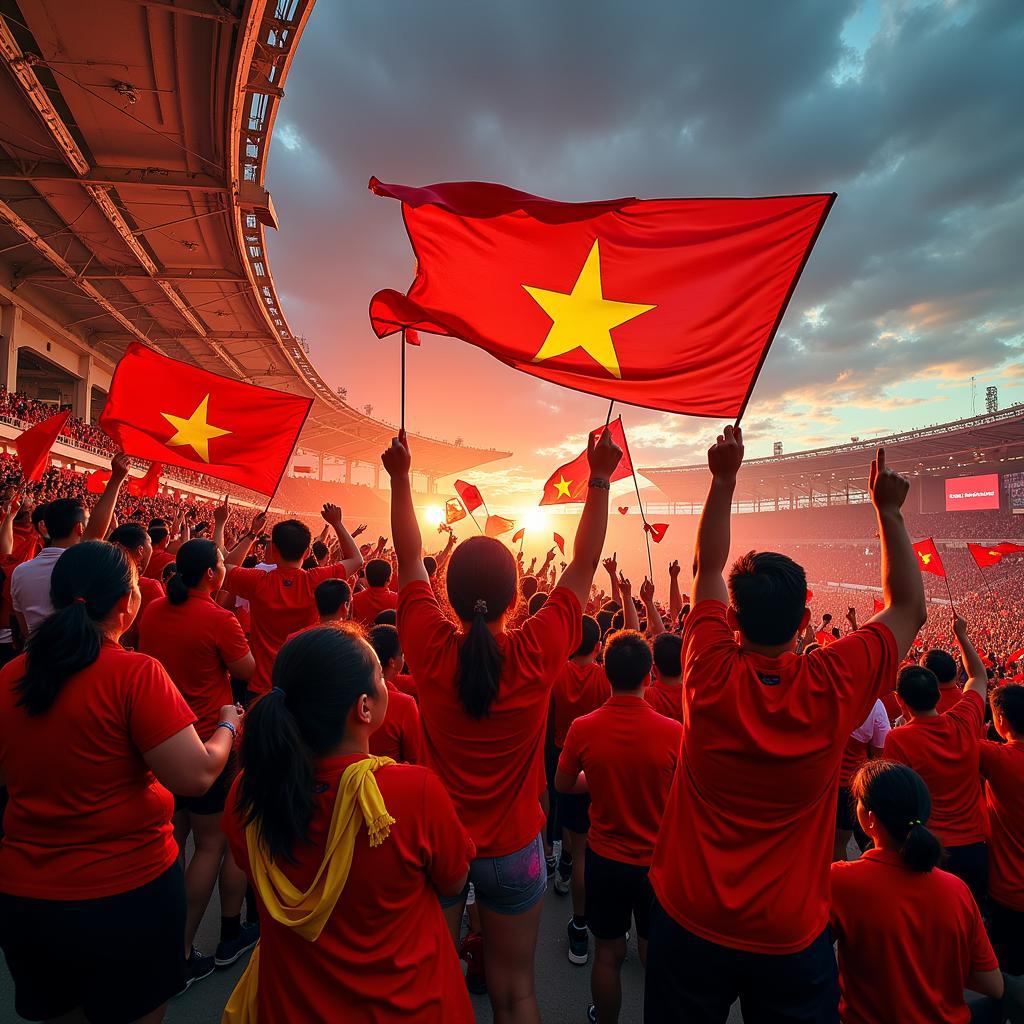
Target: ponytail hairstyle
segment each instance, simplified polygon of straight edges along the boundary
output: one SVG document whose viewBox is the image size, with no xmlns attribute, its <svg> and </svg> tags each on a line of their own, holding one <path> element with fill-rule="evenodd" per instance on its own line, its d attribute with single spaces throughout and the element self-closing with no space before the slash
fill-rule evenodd
<svg viewBox="0 0 1024 1024">
<path fill-rule="evenodd" d="M 120 547 L 100 541 L 83 541 L 65 550 L 53 567 L 50 590 L 54 612 L 41 623 L 27 641 L 25 675 L 17 684 L 18 705 L 25 708 L 29 716 L 41 715 L 50 709 L 64 686 L 73 676 L 95 662 L 99 655 L 103 637 L 99 627 L 120 600 L 131 592 L 137 581 L 137 567 Z"/>
<path fill-rule="evenodd" d="M 517 567 L 510 550 L 497 539 L 477 535 L 458 545 L 449 560 L 446 577 L 447 594 L 452 610 L 464 626 L 464 638 L 459 657 L 458 696 L 465 710 L 474 720 L 485 717 L 498 693 L 502 661 L 501 651 L 488 625 L 501 619 L 506 613 L 514 611 L 518 596 Z"/>
<path fill-rule="evenodd" d="M 237 806 L 247 825 L 255 825 L 262 845 L 272 859 L 295 863 L 294 850 L 298 842 L 308 842 L 315 801 L 315 760 L 329 753 L 344 737 L 349 713 L 361 695 L 374 696 L 377 692 L 375 680 L 379 667 L 375 653 L 357 628 L 346 623 L 307 630 L 286 643 L 277 655 L 272 672 L 273 689 L 255 703 L 246 716 L 241 747 L 242 776 L 239 784 Z"/>
<path fill-rule="evenodd" d="M 938 866 L 945 857 L 940 841 L 926 826 L 931 810 L 931 799 L 926 784 L 914 770 L 902 764 L 885 760 L 871 760 L 860 769 L 851 784 L 851 795 L 867 810 L 872 812 L 899 847 L 899 852 L 906 865 L 914 871 L 927 872 Z"/>
<path fill-rule="evenodd" d="M 187 542 L 178 550 L 175 556 L 176 572 L 166 583 L 166 593 L 168 601 L 173 605 L 180 605 L 186 601 L 191 590 L 195 588 L 208 570 L 217 568 L 218 560 L 218 548 L 212 540 L 202 539 L 195 539 Z"/>
</svg>

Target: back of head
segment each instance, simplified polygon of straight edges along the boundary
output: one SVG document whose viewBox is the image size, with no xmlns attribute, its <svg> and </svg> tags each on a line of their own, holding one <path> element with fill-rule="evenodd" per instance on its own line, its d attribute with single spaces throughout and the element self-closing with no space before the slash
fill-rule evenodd
<svg viewBox="0 0 1024 1024">
<path fill-rule="evenodd" d="M 471 717 L 481 718 L 486 715 L 498 692 L 502 660 L 500 650 L 488 624 L 499 621 L 505 614 L 514 611 L 518 593 L 516 564 L 510 550 L 497 539 L 477 535 L 455 547 L 446 571 L 446 589 L 449 602 L 455 614 L 467 627 L 460 652 L 459 695 L 463 707 Z"/>
<path fill-rule="evenodd" d="M 373 621 L 373 625 L 397 625 L 397 610 L 392 608 L 383 610 L 376 615 Z"/>
<path fill-rule="evenodd" d="M 791 641 L 799 630 L 806 606 L 807 582 L 803 568 L 787 556 L 772 552 L 751 552 L 737 559 L 731 568 L 728 582 L 731 602 L 743 636 L 752 643 L 767 646 L 781 645 Z"/>
<path fill-rule="evenodd" d="M 423 559 L 423 564 L 428 576 L 432 577 L 437 572 L 437 562 L 434 556 L 426 555 Z"/>
<path fill-rule="evenodd" d="M 344 737 L 349 713 L 362 694 L 375 694 L 375 675 L 379 670 L 374 652 L 355 628 L 342 626 L 308 629 L 291 640 L 279 651 L 272 670 L 273 689 L 254 704 L 246 716 L 241 748 L 243 773 L 238 789 L 238 806 L 247 824 L 256 823 L 261 842 L 272 859 L 292 861 L 296 843 L 307 841 L 314 808 L 315 761 L 335 748 Z"/>
<path fill-rule="evenodd" d="M 548 599 L 548 594 L 544 592 L 538 591 L 531 596 L 528 602 L 528 612 L 530 616 L 535 615 L 544 606 Z"/>
<path fill-rule="evenodd" d="M 398 655 L 401 651 L 401 645 L 397 628 L 392 625 L 383 624 L 372 627 L 368 634 L 368 639 L 375 652 L 382 667 L 386 666 L 387 662 Z"/>
<path fill-rule="evenodd" d="M 312 543 L 311 551 L 312 557 L 316 559 L 318 564 L 326 560 L 329 554 L 329 550 L 327 544 L 323 541 L 318 539 Z"/>
<path fill-rule="evenodd" d="M 391 579 L 392 571 L 392 567 L 390 561 L 380 558 L 376 558 L 369 561 L 365 567 L 365 574 L 367 583 L 372 587 L 385 587 Z"/>
<path fill-rule="evenodd" d="M 85 511 L 80 500 L 76 498 L 59 498 L 48 503 L 44 508 L 43 519 L 47 534 L 52 541 L 64 541 L 71 537 L 77 526 L 85 522 Z"/>
<path fill-rule="evenodd" d="M 218 563 L 218 549 L 213 541 L 201 538 L 188 541 L 178 550 L 175 556 L 176 572 L 167 583 L 166 592 L 168 601 L 174 605 L 181 605 L 188 597 L 190 592 L 205 576 L 208 570 L 216 570 Z"/>
<path fill-rule="evenodd" d="M 851 789 L 853 798 L 874 815 L 896 843 L 906 865 L 915 871 L 926 872 L 937 866 L 943 856 L 941 844 L 935 835 L 925 827 L 931 812 L 931 799 L 926 784 L 916 772 L 906 765 L 884 760 L 871 760 L 864 765 L 852 780 Z"/>
<path fill-rule="evenodd" d="M 650 673 L 653 662 L 652 651 L 645 637 L 637 631 L 623 629 L 614 633 L 606 640 L 604 648 L 604 665 L 606 674 L 613 689 L 626 691 L 637 690 Z"/>
<path fill-rule="evenodd" d="M 148 530 L 152 543 L 155 547 L 167 540 L 169 536 L 169 532 L 166 521 L 160 518 L 152 518 L 149 523 Z"/>
<path fill-rule="evenodd" d="M 31 715 L 42 714 L 50 708 L 68 680 L 95 661 L 99 655 L 102 639 L 99 626 L 110 614 L 119 600 L 131 592 L 137 578 L 137 568 L 120 547 L 99 541 L 86 541 L 67 549 L 54 564 L 51 577 L 51 599 L 55 610 L 31 635 L 27 643 L 25 676 L 17 683 L 18 703 Z"/>
<path fill-rule="evenodd" d="M 582 618 L 581 641 L 579 647 L 570 657 L 583 657 L 591 655 L 599 645 L 601 640 L 601 630 L 597 619 L 590 615 L 584 614 Z"/>
<path fill-rule="evenodd" d="M 141 547 L 144 547 L 149 539 L 147 531 L 139 524 L 134 522 L 128 522 L 120 525 L 112 531 L 108 539 L 110 543 L 117 544 L 130 551 L 134 551 Z"/>
<path fill-rule="evenodd" d="M 336 615 L 346 605 L 351 602 L 351 591 L 347 582 L 340 579 L 329 579 L 321 582 L 315 589 L 314 594 L 317 610 L 320 616 Z"/>
<path fill-rule="evenodd" d="M 611 609 L 605 606 L 597 613 L 596 618 L 601 631 L 602 636 L 608 633 L 611 628 L 616 609 Z"/>
<path fill-rule="evenodd" d="M 931 649 L 922 656 L 919 663 L 921 667 L 925 668 L 932 672 L 940 685 L 950 683 L 956 680 L 959 670 L 956 660 L 946 651 L 939 649 Z"/>
<path fill-rule="evenodd" d="M 898 673 L 897 692 L 902 702 L 913 711 L 920 713 L 933 710 L 939 702 L 940 696 L 938 680 L 933 672 L 919 665 L 912 665 L 904 668 Z"/>
<path fill-rule="evenodd" d="M 653 652 L 653 661 L 661 678 L 679 678 L 682 674 L 681 656 L 682 638 L 677 634 L 665 632 L 655 636 L 652 644 Z"/>
<path fill-rule="evenodd" d="M 538 581 L 535 576 L 527 574 L 522 577 L 520 581 L 520 593 L 523 599 L 528 600 L 538 591 Z"/>
<path fill-rule="evenodd" d="M 1011 683 L 991 691 L 990 701 L 993 709 L 1001 714 L 1015 734 L 1024 738 L 1024 685 Z"/>
<path fill-rule="evenodd" d="M 292 519 L 282 521 L 274 525 L 271 534 L 271 541 L 283 560 L 291 562 L 301 561 L 310 547 L 311 533 L 308 527 L 300 521 Z"/>
</svg>

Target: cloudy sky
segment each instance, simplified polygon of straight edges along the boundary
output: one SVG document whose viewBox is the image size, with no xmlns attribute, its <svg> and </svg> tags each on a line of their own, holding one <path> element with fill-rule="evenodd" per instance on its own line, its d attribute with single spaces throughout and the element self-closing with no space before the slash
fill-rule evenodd
<svg viewBox="0 0 1024 1024">
<path fill-rule="evenodd" d="M 746 415 L 748 453 L 766 455 L 778 439 L 788 451 L 971 415 L 971 376 L 976 378 L 978 412 L 988 384 L 998 384 L 1002 405 L 1024 400 L 1024 130 L 1024 7 L 1019 0 L 783 0 L 703 4 L 528 0 L 345 3 L 319 0 L 299 47 L 275 130 L 268 180 L 283 228 L 270 239 L 273 270 L 292 328 L 305 337 L 326 380 L 347 387 L 349 402 L 389 421 L 398 419 L 398 345 L 375 340 L 367 322 L 367 300 L 378 287 L 407 288 L 413 264 L 397 203 L 368 193 L 367 178 L 417 185 L 449 180 L 493 180 L 550 198 L 574 201 L 620 196 L 747 195 L 836 191 L 839 197 L 783 323 Z M 473 478 L 511 505 L 535 501 L 543 480 L 603 416 L 607 403 L 520 375 L 465 343 L 428 337 L 409 357 L 409 426 L 421 432 L 515 452 Z M 623 406 L 623 416 L 637 465 L 681 464 L 699 458 L 716 424 Z"/>
</svg>

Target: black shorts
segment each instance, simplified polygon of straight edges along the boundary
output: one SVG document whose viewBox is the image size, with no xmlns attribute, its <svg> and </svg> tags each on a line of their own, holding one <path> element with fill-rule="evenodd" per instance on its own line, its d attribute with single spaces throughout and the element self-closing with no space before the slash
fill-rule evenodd
<svg viewBox="0 0 1024 1024">
<path fill-rule="evenodd" d="M 586 834 L 590 827 L 589 810 L 591 797 L 587 794 L 572 794 L 558 793 L 558 823 L 560 827 L 577 834 Z"/>
<path fill-rule="evenodd" d="M 1024 912 L 1011 909 L 990 899 L 989 906 L 990 938 L 1001 968 L 1005 973 L 1018 976 L 1024 975 Z"/>
<path fill-rule="evenodd" d="M 230 788 L 237 774 L 237 762 L 234 750 L 231 751 L 225 768 L 206 793 L 198 797 L 183 797 L 175 795 L 175 813 L 185 810 L 198 815 L 219 814 L 223 812 Z"/>
<path fill-rule="evenodd" d="M 55 901 L 0 895 L 0 941 L 15 988 L 15 1011 L 28 1021 L 60 1017 L 81 1006 L 88 1020 L 97 1024 L 129 1024 L 164 1004 L 184 987 L 183 941 L 186 916 L 184 882 L 180 866 L 176 863 L 154 881 L 123 894 L 89 900 Z"/>
<path fill-rule="evenodd" d="M 653 893 L 648 878 L 649 868 L 613 860 L 597 854 L 588 846 L 586 853 L 585 883 L 587 924 L 596 939 L 608 941 L 624 937 L 630 929 L 631 920 L 635 919 L 637 935 L 642 939 L 648 938 Z"/>
</svg>

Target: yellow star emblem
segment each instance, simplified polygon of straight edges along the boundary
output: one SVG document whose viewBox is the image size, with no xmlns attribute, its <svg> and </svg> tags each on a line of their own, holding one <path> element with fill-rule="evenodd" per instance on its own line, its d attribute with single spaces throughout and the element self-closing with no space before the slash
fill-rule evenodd
<svg viewBox="0 0 1024 1024">
<path fill-rule="evenodd" d="M 932 557 L 931 553 L 919 553 L 919 556 L 923 564 L 927 565 L 931 562 Z"/>
<path fill-rule="evenodd" d="M 570 497 L 570 486 L 573 481 L 566 481 L 562 475 L 560 474 L 559 480 L 554 484 L 556 491 L 556 497 Z"/>
<path fill-rule="evenodd" d="M 208 410 L 209 394 L 207 394 L 188 419 L 162 412 L 161 415 L 175 428 L 176 433 L 164 443 L 168 446 L 191 446 L 197 455 L 206 462 L 210 463 L 209 448 L 209 441 L 214 438 L 230 434 L 230 431 L 210 425 L 208 421 Z"/>
<path fill-rule="evenodd" d="M 618 359 L 611 335 L 611 330 L 653 309 L 655 305 L 608 300 L 602 294 L 599 242 L 596 238 L 570 294 L 557 292 L 526 285 L 522 286 L 552 320 L 552 325 L 533 361 L 537 362 L 556 357 L 580 347 L 614 377 L 622 379 Z"/>
</svg>

